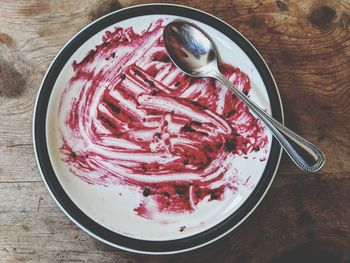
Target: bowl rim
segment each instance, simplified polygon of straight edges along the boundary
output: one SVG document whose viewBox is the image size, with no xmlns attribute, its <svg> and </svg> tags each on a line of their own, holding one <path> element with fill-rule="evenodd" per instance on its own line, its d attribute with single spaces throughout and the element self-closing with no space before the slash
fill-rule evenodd
<svg viewBox="0 0 350 263">
<path fill-rule="evenodd" d="M 109 26 L 129 18 L 147 15 L 171 15 L 189 18 L 207 24 L 224 34 L 239 46 L 253 62 L 264 82 L 268 93 L 273 117 L 283 124 L 284 120 L 283 108 L 279 90 L 271 72 L 263 58 L 253 45 L 239 32 L 233 27 L 222 20 L 210 14 L 195 8 L 174 4 L 154 3 L 156 4 L 144 4 L 127 7 L 110 13 L 90 23 L 71 38 L 63 47 L 56 56 L 49 67 L 41 83 L 35 103 L 33 117 L 33 141 L 35 156 L 39 170 L 46 187 L 57 204 L 66 215 L 78 226 L 88 234 L 101 241 L 114 247 L 131 252 L 156 255 L 174 254 L 193 250 L 209 244 L 226 235 L 239 226 L 256 208 L 262 200 L 270 187 L 278 169 L 282 153 L 282 149 L 274 137 L 273 138 L 269 157 L 264 171 L 256 187 L 247 199 L 235 212 L 215 226 L 198 234 L 184 238 L 166 241 L 146 241 L 125 236 L 112 231 L 98 224 L 81 211 L 68 196 L 59 182 L 51 164 L 48 152 L 46 138 L 46 116 L 51 93 L 57 78 L 63 67 L 74 52 L 86 41 L 95 34 Z"/>
</svg>

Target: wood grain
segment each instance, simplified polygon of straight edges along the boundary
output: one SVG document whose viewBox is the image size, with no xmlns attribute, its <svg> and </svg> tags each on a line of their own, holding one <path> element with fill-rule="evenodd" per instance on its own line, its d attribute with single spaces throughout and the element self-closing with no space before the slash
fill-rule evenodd
<svg viewBox="0 0 350 263">
<path fill-rule="evenodd" d="M 31 136 L 32 114 L 36 95 L 45 71 L 59 50 L 71 37 L 88 23 L 109 12 L 126 6 L 151 2 L 134 0 L 120 1 L 109 0 L 99 1 L 42 1 L 36 0 L 10 1 L 0 0 L 0 208 L 0 262 L 181 262 L 350 262 L 350 144 L 350 87 L 350 2 L 346 0 L 328 0 L 297 1 L 277 0 L 256 1 L 236 0 L 201 1 L 187 0 L 170 2 L 192 6 L 211 13 L 226 21 L 245 35 L 257 48 L 269 65 L 276 79 L 283 100 L 287 125 L 319 145 L 326 153 L 327 163 L 323 170 L 316 175 L 304 175 L 284 156 L 277 176 L 269 192 L 259 207 L 237 230 L 213 244 L 190 253 L 163 257 L 136 255 L 116 250 L 93 239 L 77 228 L 60 210 L 49 195 L 36 167 Z"/>
</svg>

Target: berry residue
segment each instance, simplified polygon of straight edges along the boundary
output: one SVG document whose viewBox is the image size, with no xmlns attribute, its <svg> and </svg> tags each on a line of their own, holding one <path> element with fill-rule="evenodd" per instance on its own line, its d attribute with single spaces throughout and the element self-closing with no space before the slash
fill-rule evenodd
<svg viewBox="0 0 350 263">
<path fill-rule="evenodd" d="M 195 79 L 185 75 L 171 62 L 165 50 L 162 37 L 164 25 L 162 20 L 157 20 L 141 33 L 135 33 L 133 29 L 116 27 L 113 31 L 105 32 L 101 43 L 87 53 L 84 58 L 73 63 L 74 74 L 64 91 L 61 101 L 59 113 L 63 144 L 60 150 L 65 156 L 64 160 L 69 164 L 71 172 L 88 183 L 109 186 L 116 184 L 123 185 L 139 192 L 141 197 L 139 206 L 133 208 L 136 214 L 146 218 L 152 218 L 152 213 L 181 213 L 194 211 L 200 202 L 217 202 L 224 198 L 224 192 L 228 189 L 233 192 L 237 188 L 229 161 L 237 156 L 259 151 L 267 145 L 267 136 L 259 121 L 251 114 L 246 106 L 228 90 L 212 79 Z M 239 69 L 227 64 L 220 64 L 220 71 L 245 94 L 249 94 L 251 88 L 248 76 Z"/>
</svg>

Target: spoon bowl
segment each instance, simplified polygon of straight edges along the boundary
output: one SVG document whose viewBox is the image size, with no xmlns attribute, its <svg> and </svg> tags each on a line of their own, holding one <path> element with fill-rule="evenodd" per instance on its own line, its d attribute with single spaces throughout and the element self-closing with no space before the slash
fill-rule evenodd
<svg viewBox="0 0 350 263">
<path fill-rule="evenodd" d="M 180 69 L 185 73 L 193 77 L 206 77 L 217 68 L 217 60 L 216 51 L 212 43 L 206 34 L 196 26 L 192 24 L 184 22 L 172 22 L 165 27 L 164 32 L 164 42 L 171 59 L 179 69 Z"/>
</svg>

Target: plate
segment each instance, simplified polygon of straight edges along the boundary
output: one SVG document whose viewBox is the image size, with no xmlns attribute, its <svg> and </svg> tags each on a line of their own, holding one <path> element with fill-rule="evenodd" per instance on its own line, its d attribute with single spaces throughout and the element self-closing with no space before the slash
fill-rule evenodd
<svg viewBox="0 0 350 263">
<path fill-rule="evenodd" d="M 163 27 L 172 20 L 183 20 L 196 24 L 210 35 L 217 46 L 221 71 L 256 103 L 283 124 L 283 110 L 277 86 L 267 65 L 254 47 L 234 28 L 210 14 L 184 6 L 165 4 L 152 4 L 129 7 L 109 14 L 88 25 L 70 40 L 57 55 L 46 74 L 39 91 L 34 112 L 33 137 L 37 162 L 43 178 L 53 198 L 70 219 L 90 235 L 110 245 L 129 251 L 152 254 L 169 254 L 187 251 L 209 244 L 233 230 L 255 209 L 272 183 L 281 157 L 281 148 L 264 126 L 241 102 L 224 87 L 210 79 L 194 79 L 184 75 L 171 62 L 165 51 L 162 39 Z"/>
</svg>

